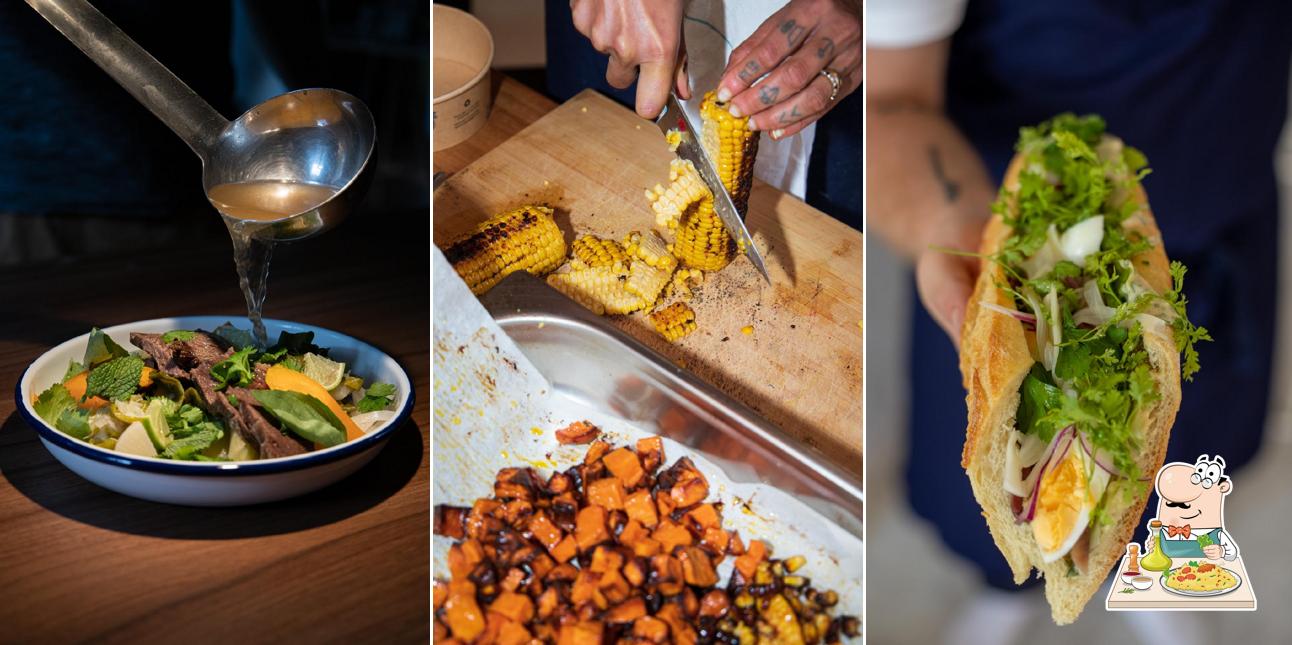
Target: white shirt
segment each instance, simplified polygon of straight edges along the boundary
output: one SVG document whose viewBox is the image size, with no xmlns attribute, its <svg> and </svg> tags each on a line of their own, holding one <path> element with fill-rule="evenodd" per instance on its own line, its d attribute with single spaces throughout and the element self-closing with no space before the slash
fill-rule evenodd
<svg viewBox="0 0 1292 645">
<path fill-rule="evenodd" d="M 693 98 L 684 105 L 693 123 L 699 123 L 699 106 L 704 94 L 717 88 L 731 51 L 743 42 L 769 17 L 784 6 L 786 0 L 693 0 L 686 6 L 683 29 L 688 56 L 688 70 Z M 815 122 L 795 135 L 777 141 L 762 133 L 754 173 L 762 181 L 802 199 L 805 195 L 807 174 L 816 127 Z"/>
<path fill-rule="evenodd" d="M 884 49 L 908 48 L 931 43 L 948 37 L 956 31 L 963 22 L 967 0 L 869 0 L 866 4 L 866 16 L 865 25 L 867 46 Z"/>
<path fill-rule="evenodd" d="M 1221 527 L 1217 535 L 1219 539 L 1218 544 L 1223 548 L 1223 559 L 1227 561 L 1232 561 L 1236 559 L 1238 554 L 1238 549 L 1229 534 Z M 1165 526 L 1164 525 L 1160 533 L 1162 539 L 1169 541 L 1180 541 L 1185 540 L 1196 541 L 1197 536 L 1211 533 L 1216 527 L 1206 528 L 1195 528 L 1191 527 L 1190 536 L 1186 538 L 1182 535 L 1178 535 L 1174 537 L 1169 536 Z"/>
</svg>

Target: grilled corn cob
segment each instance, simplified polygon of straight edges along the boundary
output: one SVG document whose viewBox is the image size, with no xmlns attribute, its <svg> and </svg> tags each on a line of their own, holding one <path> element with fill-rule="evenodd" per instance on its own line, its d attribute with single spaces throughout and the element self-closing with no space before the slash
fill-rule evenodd
<svg viewBox="0 0 1292 645">
<path fill-rule="evenodd" d="M 615 264 L 626 265 L 628 260 L 628 256 L 623 247 L 617 242 L 611 239 L 600 238 L 592 235 L 584 235 L 575 239 L 571 246 L 575 260 L 582 263 L 586 267 L 614 266 Z"/>
<path fill-rule="evenodd" d="M 672 274 L 672 268 L 664 269 L 656 268 L 641 260 L 632 262 L 628 278 L 625 283 L 625 288 L 631 293 L 639 297 L 641 301 L 641 308 L 647 309 L 653 306 L 664 288 L 670 281 Z"/>
<path fill-rule="evenodd" d="M 736 246 L 714 209 L 712 197 L 692 205 L 683 215 L 677 230 L 672 252 L 685 266 L 706 271 L 716 271 L 726 267 Z"/>
<path fill-rule="evenodd" d="M 674 302 L 668 306 L 653 313 L 649 317 L 658 332 L 670 342 L 674 342 L 694 331 L 697 327 L 693 310 L 683 302 Z"/>
<path fill-rule="evenodd" d="M 759 141 L 758 133 L 749 129 L 748 117 L 735 117 L 730 114 L 727 104 L 718 102 L 715 93 L 711 91 L 704 96 L 701 106 L 701 142 L 718 173 L 720 179 L 728 191 L 737 210 L 743 215 L 746 211 L 753 178 L 753 169 Z"/>
<path fill-rule="evenodd" d="M 523 270 L 541 276 L 553 271 L 565 261 L 566 243 L 562 233 L 552 217 L 552 210 L 548 207 L 528 205 L 495 216 L 478 225 L 471 235 L 451 245 L 444 254 L 476 296 L 485 293 L 510 273 Z"/>
<path fill-rule="evenodd" d="M 629 291 L 626 285 L 629 278 L 627 271 L 620 266 L 604 266 L 579 269 L 548 275 L 547 282 L 551 286 L 598 315 L 630 313 L 642 308 L 643 302 L 640 296 Z"/>
<path fill-rule="evenodd" d="M 675 158 L 670 164 L 668 187 L 657 185 L 652 189 L 647 189 L 645 194 L 656 216 L 656 224 L 662 227 L 677 228 L 684 213 L 691 205 L 706 199 L 712 200 L 711 193 L 690 161 Z"/>
</svg>

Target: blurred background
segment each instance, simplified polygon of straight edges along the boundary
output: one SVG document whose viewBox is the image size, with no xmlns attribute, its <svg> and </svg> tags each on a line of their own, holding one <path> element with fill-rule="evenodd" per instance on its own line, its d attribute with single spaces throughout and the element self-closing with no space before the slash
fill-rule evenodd
<svg viewBox="0 0 1292 645">
<path fill-rule="evenodd" d="M 139 252 L 211 236 L 227 237 L 223 223 L 202 192 L 199 160 L 189 148 L 23 2 L 0 4 L 0 75 L 10 90 L 0 113 L 0 267 L 27 267 Z M 429 182 L 429 3 L 416 0 L 235 0 L 178 5 L 134 0 L 95 0 L 94 5 L 229 119 L 264 100 L 291 89 L 330 86 L 356 95 L 370 107 L 378 127 L 377 170 L 368 195 L 358 211 L 332 235 L 352 237 L 395 220 L 419 228 L 427 225 Z M 310 246 L 283 245 L 280 257 Z"/>
<path fill-rule="evenodd" d="M 985 591 L 976 570 L 944 549 L 934 529 L 913 514 L 907 504 L 904 472 L 907 461 L 920 456 L 908 454 L 909 312 L 916 295 L 909 265 L 880 242 L 867 246 L 867 329 L 868 415 L 867 419 L 868 575 L 868 638 L 870 643 L 994 643 L 993 634 L 948 634 L 957 615 Z M 1225 642 L 1262 643 L 1286 642 L 1292 630 L 1292 613 L 1286 612 L 1286 598 L 1292 596 L 1292 579 L 1287 578 L 1286 536 L 1292 533 L 1292 497 L 1288 496 L 1287 464 L 1292 463 L 1292 401 L 1280 395 L 1292 384 L 1292 258 L 1285 252 L 1280 259 L 1279 329 L 1275 352 L 1271 404 L 1262 451 L 1254 462 L 1234 473 L 1235 491 L 1225 502 L 1226 523 L 1248 565 L 1258 602 L 1257 612 L 1156 613 L 1152 616 L 1192 627 L 1199 643 Z M 1109 587 L 1104 585 L 1075 624 L 1059 628 L 1052 623 L 1041 586 L 1022 593 L 1033 611 L 1017 642 L 1062 645 L 1138 642 L 1126 613 L 1106 613 L 1103 604 Z M 1292 129 L 1285 125 L 1276 162 L 1281 196 L 1280 247 L 1292 249 Z M 963 426 L 945 428 L 948 433 L 964 433 Z M 1145 184 L 1152 202 L 1153 182 L 1150 177 Z M 1262 568 L 1266 563 L 1279 563 L 1281 568 Z M 1143 542 L 1142 527 L 1135 538 Z"/>
</svg>

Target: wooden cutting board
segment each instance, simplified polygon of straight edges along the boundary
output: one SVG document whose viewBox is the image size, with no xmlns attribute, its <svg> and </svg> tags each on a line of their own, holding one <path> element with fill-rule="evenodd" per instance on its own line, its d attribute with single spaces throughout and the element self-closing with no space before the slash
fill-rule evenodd
<svg viewBox="0 0 1292 645">
<path fill-rule="evenodd" d="M 817 448 L 860 477 L 862 446 L 862 295 L 863 239 L 860 233 L 799 200 L 757 181 L 749 203 L 747 226 L 766 260 L 772 284 L 766 283 L 743 255 L 719 272 L 709 274 L 690 302 L 700 328 L 676 344 L 663 340 L 642 313 L 614 317 L 617 326 L 751 408 L 792 435 Z M 445 181 L 434 195 L 434 242 L 443 249 L 489 216 L 530 202 L 552 206 L 569 243 L 578 233 L 620 238 L 630 231 L 651 229 L 655 221 L 643 191 L 667 180 L 671 153 L 657 127 L 590 89 L 566 102 Z M 741 333 L 749 325 L 753 334 Z"/>
</svg>

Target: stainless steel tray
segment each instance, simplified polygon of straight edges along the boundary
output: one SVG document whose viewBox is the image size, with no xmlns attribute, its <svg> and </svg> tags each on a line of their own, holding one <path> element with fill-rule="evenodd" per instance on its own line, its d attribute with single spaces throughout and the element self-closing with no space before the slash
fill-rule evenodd
<svg viewBox="0 0 1292 645">
<path fill-rule="evenodd" d="M 716 462 L 734 482 L 762 482 L 793 495 L 847 531 L 861 538 L 863 522 L 863 489 L 861 481 L 835 465 L 821 452 L 796 440 L 749 409 L 610 324 L 608 320 L 590 312 L 531 275 L 521 272 L 507 277 L 480 299 L 484 306 L 559 394 L 691 447 Z"/>
</svg>

